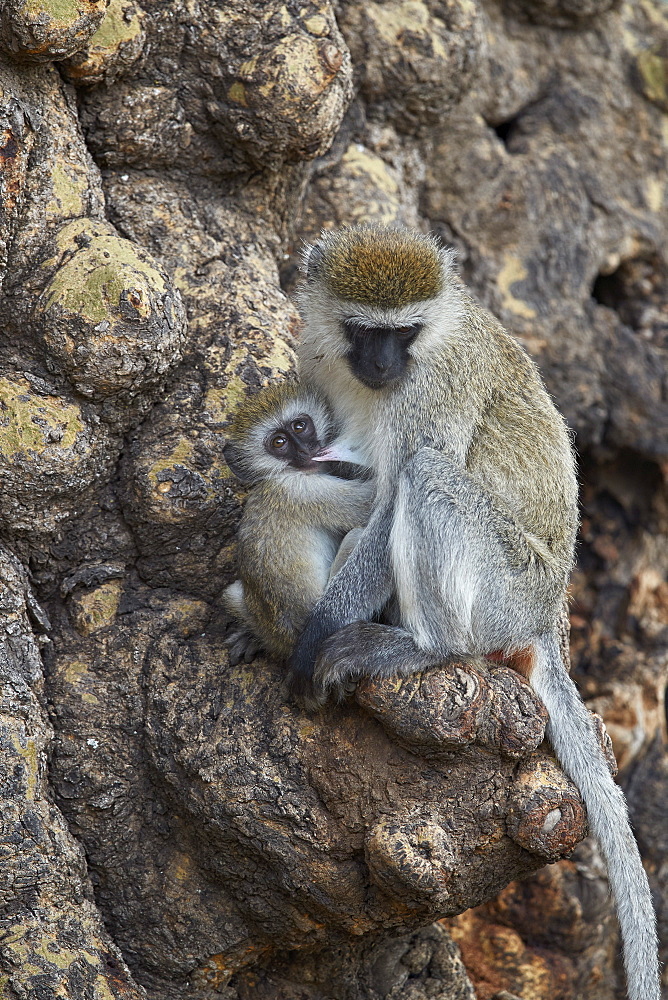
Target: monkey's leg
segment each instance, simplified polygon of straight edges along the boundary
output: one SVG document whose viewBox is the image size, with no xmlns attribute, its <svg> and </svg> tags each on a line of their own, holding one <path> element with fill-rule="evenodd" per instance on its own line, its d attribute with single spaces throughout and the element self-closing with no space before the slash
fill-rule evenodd
<svg viewBox="0 0 668 1000">
<path fill-rule="evenodd" d="M 393 503 L 385 502 L 374 511 L 357 544 L 342 567 L 330 581 L 325 592 L 311 612 L 290 660 L 292 688 L 297 697 L 307 701 L 312 695 L 312 680 L 315 661 L 323 641 L 329 636 L 355 621 L 368 621 L 381 611 L 392 594 L 393 582 L 388 553 L 388 538 L 392 521 Z"/>
<path fill-rule="evenodd" d="M 549 630 L 557 619 L 566 583 L 565 572 L 543 560 L 522 528 L 476 480 L 439 451 L 429 448 L 421 449 L 406 466 L 399 479 L 390 544 L 390 550 L 400 612 L 400 623 L 412 636 L 420 649 L 446 657 L 461 654 L 483 655 L 499 649 L 510 652 L 525 648 L 539 635 Z"/>
<path fill-rule="evenodd" d="M 317 704 L 323 704 L 331 695 L 336 700 L 340 700 L 351 691 L 355 681 L 364 676 L 380 677 L 412 674 L 444 662 L 442 657 L 422 650 L 416 644 L 411 634 L 404 629 L 385 624 L 358 621 L 350 624 L 324 641 L 316 663 L 313 681 L 314 699 Z"/>
<path fill-rule="evenodd" d="M 329 572 L 329 581 L 334 577 L 341 567 L 346 561 L 358 542 L 361 536 L 363 531 L 362 527 L 350 529 L 341 542 Z"/>
<path fill-rule="evenodd" d="M 223 593 L 223 603 L 227 611 L 236 621 L 238 627 L 234 628 L 224 639 L 223 646 L 228 649 L 228 659 L 230 666 L 235 666 L 242 661 L 250 663 L 263 648 L 263 644 L 257 637 L 253 628 L 252 616 L 248 609 L 242 581 L 238 580 L 226 588 Z"/>
</svg>

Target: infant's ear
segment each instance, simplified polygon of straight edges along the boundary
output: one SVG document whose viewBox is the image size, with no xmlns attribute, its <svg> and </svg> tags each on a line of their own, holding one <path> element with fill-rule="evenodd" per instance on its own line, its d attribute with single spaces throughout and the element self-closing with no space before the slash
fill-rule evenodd
<svg viewBox="0 0 668 1000">
<path fill-rule="evenodd" d="M 254 481 L 249 475 L 248 470 L 241 451 L 234 443 L 228 442 L 223 448 L 223 455 L 226 463 L 235 476 L 245 485 L 249 485 Z"/>
<path fill-rule="evenodd" d="M 306 275 L 307 281 L 312 281 L 318 276 L 319 266 L 324 256 L 324 246 L 320 240 L 312 245 L 306 245 L 303 254 L 303 270 Z"/>
</svg>

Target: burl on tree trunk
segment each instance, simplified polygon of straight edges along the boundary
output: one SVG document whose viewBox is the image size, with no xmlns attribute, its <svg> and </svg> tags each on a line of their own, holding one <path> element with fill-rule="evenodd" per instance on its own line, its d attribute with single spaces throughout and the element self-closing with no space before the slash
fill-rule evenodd
<svg viewBox="0 0 668 1000">
<path fill-rule="evenodd" d="M 67 803 L 72 830 L 85 841 L 98 878 L 96 894 L 103 912 L 113 914 L 114 937 L 140 979 L 156 996 L 195 995 L 223 987 L 233 972 L 239 996 L 289 996 L 301 980 L 304 996 L 347 996 L 345 984 L 358 979 L 357 996 L 382 995 L 374 978 L 375 955 L 393 940 L 440 917 L 457 914 L 495 894 L 510 881 L 568 853 L 586 833 L 586 818 L 577 792 L 542 745 L 546 713 L 522 678 L 505 666 L 455 665 L 398 682 L 360 683 L 354 703 L 307 716 L 287 701 L 281 669 L 260 661 L 230 669 L 225 663 L 221 632 L 205 604 L 176 594 L 157 594 L 141 587 L 123 597 L 118 623 L 107 625 L 104 639 L 74 635 L 68 622 L 61 623 L 70 651 L 50 664 L 50 688 L 58 719 L 58 740 L 52 776 L 58 796 Z M 402 978 L 382 961 L 382 982 Z"/>
<path fill-rule="evenodd" d="M 665 204 L 668 12 L 660 0 L 298 0 L 8 0 L 0 6 L 0 552 L 1 678 L 0 993 L 9 1000 L 138 1000 L 267 1000 L 588 999 L 621 997 L 615 926 L 600 860 L 589 841 L 568 860 L 529 875 L 571 851 L 587 831 L 581 801 L 543 743 L 544 711 L 520 676 L 501 664 L 461 663 L 397 682 L 361 683 L 353 700 L 309 717 L 284 694 L 282 668 L 262 660 L 231 669 L 224 648 L 220 590 L 234 578 L 234 535 L 245 496 L 222 459 L 226 425 L 245 394 L 292 369 L 299 316 L 292 301 L 301 242 L 326 226 L 367 221 L 429 228 L 457 247 L 465 281 L 533 353 L 577 437 L 585 486 L 581 559 L 573 581 L 574 663 L 583 693 L 608 722 L 652 883 L 664 939 L 668 925 L 668 764 L 663 744 L 668 643 L 668 409 L 665 380 L 668 315 L 668 219 Z"/>
</svg>

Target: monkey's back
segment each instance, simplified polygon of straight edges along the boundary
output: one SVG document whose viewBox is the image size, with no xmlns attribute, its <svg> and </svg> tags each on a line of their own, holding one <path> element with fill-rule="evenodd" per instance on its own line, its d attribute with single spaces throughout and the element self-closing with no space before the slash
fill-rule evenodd
<svg viewBox="0 0 668 1000">
<path fill-rule="evenodd" d="M 474 433 L 466 460 L 467 469 L 508 511 L 534 541 L 537 553 L 546 563 L 567 576 L 571 568 L 578 520 L 577 503 L 578 491 L 573 448 L 565 422 L 549 395 L 535 364 L 521 346 L 487 311 L 479 307 L 471 310 L 472 342 L 486 343 L 491 391 Z"/>
</svg>

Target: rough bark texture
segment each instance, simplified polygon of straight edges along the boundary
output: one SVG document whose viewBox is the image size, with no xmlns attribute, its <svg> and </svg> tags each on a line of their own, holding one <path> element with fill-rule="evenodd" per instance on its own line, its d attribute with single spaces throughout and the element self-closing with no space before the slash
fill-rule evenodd
<svg viewBox="0 0 668 1000">
<path fill-rule="evenodd" d="M 353 702 L 308 717 L 288 702 L 279 666 L 261 661 L 232 669 L 227 663 L 219 592 L 234 576 L 234 533 L 244 497 L 222 458 L 226 424 L 245 393 L 292 368 L 299 316 L 293 303 L 300 243 L 325 227 L 368 220 L 430 228 L 457 247 L 464 279 L 531 351 L 576 435 L 584 486 L 582 540 L 572 588 L 573 661 L 583 695 L 607 723 L 654 889 L 663 941 L 668 944 L 668 759 L 665 752 L 668 572 L 668 214 L 666 207 L 668 12 L 661 0 L 312 0 L 106 0 L 7 0 L 0 9 L 0 285 L 1 681 L 0 984 L 9 1000 L 141 998 L 153 999 L 454 1000 L 606 1000 L 624 995 L 612 912 L 600 858 L 586 835 L 582 803 L 542 742 L 545 712 L 522 679 L 504 666 L 463 664 L 394 683 L 361 683 Z"/>
</svg>

